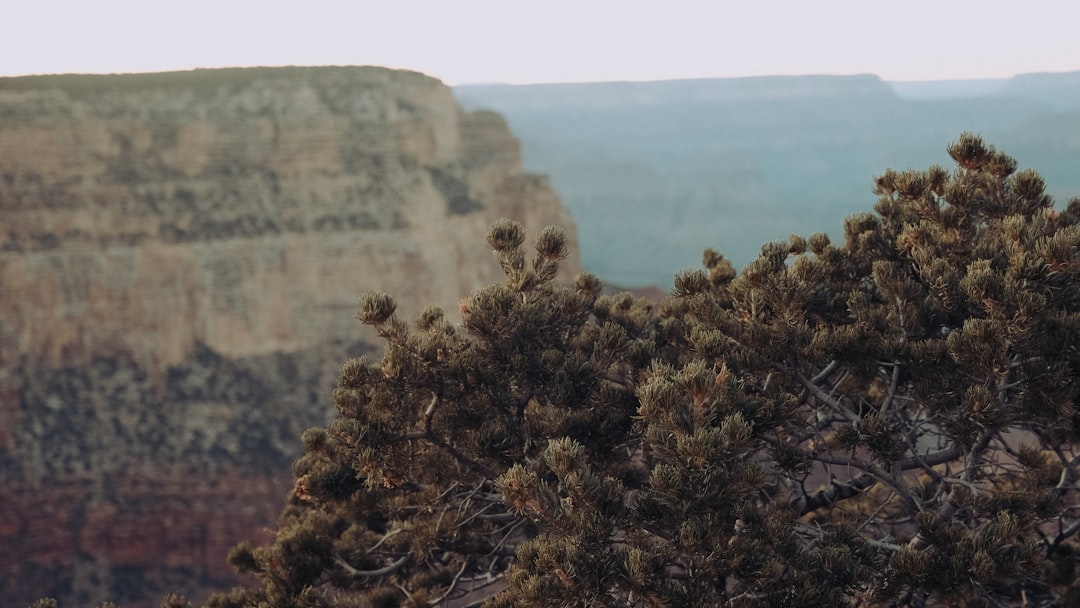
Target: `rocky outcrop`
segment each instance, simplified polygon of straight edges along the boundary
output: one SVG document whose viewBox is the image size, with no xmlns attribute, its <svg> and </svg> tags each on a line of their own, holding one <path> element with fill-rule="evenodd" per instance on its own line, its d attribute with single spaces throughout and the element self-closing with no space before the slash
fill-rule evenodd
<svg viewBox="0 0 1080 608">
<path fill-rule="evenodd" d="M 112 598 L 133 606 L 153 603 L 163 591 L 202 592 L 234 582 L 223 559 L 229 544 L 268 532 L 290 482 L 288 465 L 298 452 L 298 433 L 329 416 L 328 395 L 342 360 L 365 350 L 369 337 L 355 319 L 355 299 L 370 288 L 392 293 L 406 317 L 435 302 L 453 314 L 458 298 L 502 275 L 482 240 L 488 224 L 499 216 L 518 219 L 533 233 L 546 224 L 573 225 L 545 178 L 521 173 L 519 145 L 497 113 L 461 111 L 444 85 L 420 74 L 375 68 L 262 68 L 119 76 L 59 76 L 0 79 L 0 480 L 5 484 L 0 512 L 0 587 L 15 604 L 43 595 L 61 596 L 81 605 Z M 566 263 L 566 278 L 578 269 L 574 257 Z"/>
</svg>

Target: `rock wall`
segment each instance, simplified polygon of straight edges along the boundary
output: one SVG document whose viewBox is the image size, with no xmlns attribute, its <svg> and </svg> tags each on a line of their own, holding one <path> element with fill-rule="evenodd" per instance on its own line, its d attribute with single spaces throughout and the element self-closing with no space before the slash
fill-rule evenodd
<svg viewBox="0 0 1080 608">
<path fill-rule="evenodd" d="M 411 316 L 433 302 L 454 313 L 457 299 L 502 275 L 482 239 L 488 224 L 499 216 L 518 219 L 534 234 L 546 224 L 562 225 L 574 236 L 571 219 L 544 177 L 521 173 L 519 145 L 497 113 L 462 111 L 442 83 L 420 74 L 376 68 L 258 68 L 115 76 L 52 76 L 0 79 L 0 482 L 0 595 L 16 605 L 47 594 L 82 605 L 120 599 L 128 606 L 153 605 L 165 591 L 180 590 L 198 597 L 236 582 L 224 561 L 229 545 L 269 533 L 290 482 L 289 463 L 298 453 L 298 433 L 330 416 L 328 395 L 343 359 L 371 348 L 354 314 L 358 295 L 373 288 L 395 295 L 402 315 Z M 576 256 L 566 262 L 566 279 L 579 269 Z"/>
</svg>

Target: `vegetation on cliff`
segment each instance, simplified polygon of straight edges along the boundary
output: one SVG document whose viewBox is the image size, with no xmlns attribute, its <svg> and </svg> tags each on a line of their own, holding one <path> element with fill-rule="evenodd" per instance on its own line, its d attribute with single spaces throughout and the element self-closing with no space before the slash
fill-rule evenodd
<svg viewBox="0 0 1080 608">
<path fill-rule="evenodd" d="M 237 545 L 229 559 L 258 582 L 212 598 L 209 606 L 577 606 L 1060 606 L 1080 603 L 1077 575 L 1080 523 L 1080 198 L 1056 211 L 1039 175 L 967 133 L 947 149 L 958 168 L 885 173 L 876 180 L 876 210 L 846 220 L 842 244 L 820 234 L 769 243 L 740 273 L 716 251 L 705 251 L 704 269 L 679 272 L 671 298 L 657 305 L 625 295 L 602 296 L 599 279 L 585 273 L 569 288 L 551 282 L 567 243 L 552 227 L 535 236 L 535 253 L 526 253 L 521 225 L 500 220 L 487 235 L 506 279 L 460 301 L 460 328 L 431 307 L 410 324 L 398 318 L 390 296 L 370 293 L 360 301 L 359 317 L 386 340 L 382 359 L 346 361 L 333 397 L 339 414 L 328 426 L 303 433 L 304 455 L 294 465 L 295 483 L 270 546 Z"/>
</svg>

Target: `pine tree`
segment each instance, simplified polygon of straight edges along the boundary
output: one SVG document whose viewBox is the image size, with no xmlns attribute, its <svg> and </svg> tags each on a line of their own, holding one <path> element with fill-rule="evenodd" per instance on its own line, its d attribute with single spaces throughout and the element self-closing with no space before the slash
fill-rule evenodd
<svg viewBox="0 0 1080 608">
<path fill-rule="evenodd" d="M 260 584 L 213 597 L 210 606 L 626 606 L 1060 606 L 1080 604 L 1077 575 L 1080 492 L 1080 198 L 1057 212 L 1039 175 L 967 133 L 948 148 L 956 170 L 888 171 L 875 181 L 876 212 L 849 218 L 838 246 L 822 233 L 768 244 L 740 273 L 721 254 L 706 250 L 703 269 L 676 274 L 672 296 L 658 305 L 624 294 L 603 296 L 599 279 L 584 273 L 571 288 L 552 282 L 567 241 L 559 229 L 544 229 L 528 256 L 521 225 L 500 220 L 487 238 L 507 278 L 461 301 L 458 328 L 432 307 L 410 324 L 398 318 L 390 296 L 369 293 L 360 300 L 359 320 L 376 328 L 386 345 L 381 361 L 346 361 L 333 397 L 339 415 L 329 426 L 303 433 L 304 456 L 294 465 L 295 483 L 270 546 L 240 544 L 229 556 L 235 567 L 257 575 Z"/>
</svg>

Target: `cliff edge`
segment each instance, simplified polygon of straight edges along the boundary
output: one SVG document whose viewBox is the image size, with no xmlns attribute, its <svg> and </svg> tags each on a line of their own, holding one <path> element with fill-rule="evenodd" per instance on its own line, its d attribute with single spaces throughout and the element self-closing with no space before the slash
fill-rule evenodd
<svg viewBox="0 0 1080 608">
<path fill-rule="evenodd" d="M 534 235 L 547 224 L 564 226 L 575 244 L 572 220 L 544 177 L 522 173 L 518 142 L 497 113 L 461 111 L 447 86 L 421 74 L 370 67 L 343 68 L 257 68 L 114 76 L 46 76 L 0 79 L 0 477 L 6 486 L 0 504 L 0 588 L 15 605 L 48 594 L 83 606 L 109 599 L 128 606 L 155 605 L 162 593 L 178 589 L 196 597 L 234 582 L 224 558 L 229 546 L 271 528 L 290 482 L 288 465 L 298 453 L 298 433 L 330 415 L 328 395 L 344 358 L 369 348 L 354 312 L 358 295 L 373 288 L 393 294 L 405 319 L 434 302 L 454 313 L 458 299 L 502 275 L 482 240 L 489 223 L 500 216 L 520 220 Z M 579 268 L 576 255 L 564 264 L 567 279 Z"/>
</svg>

